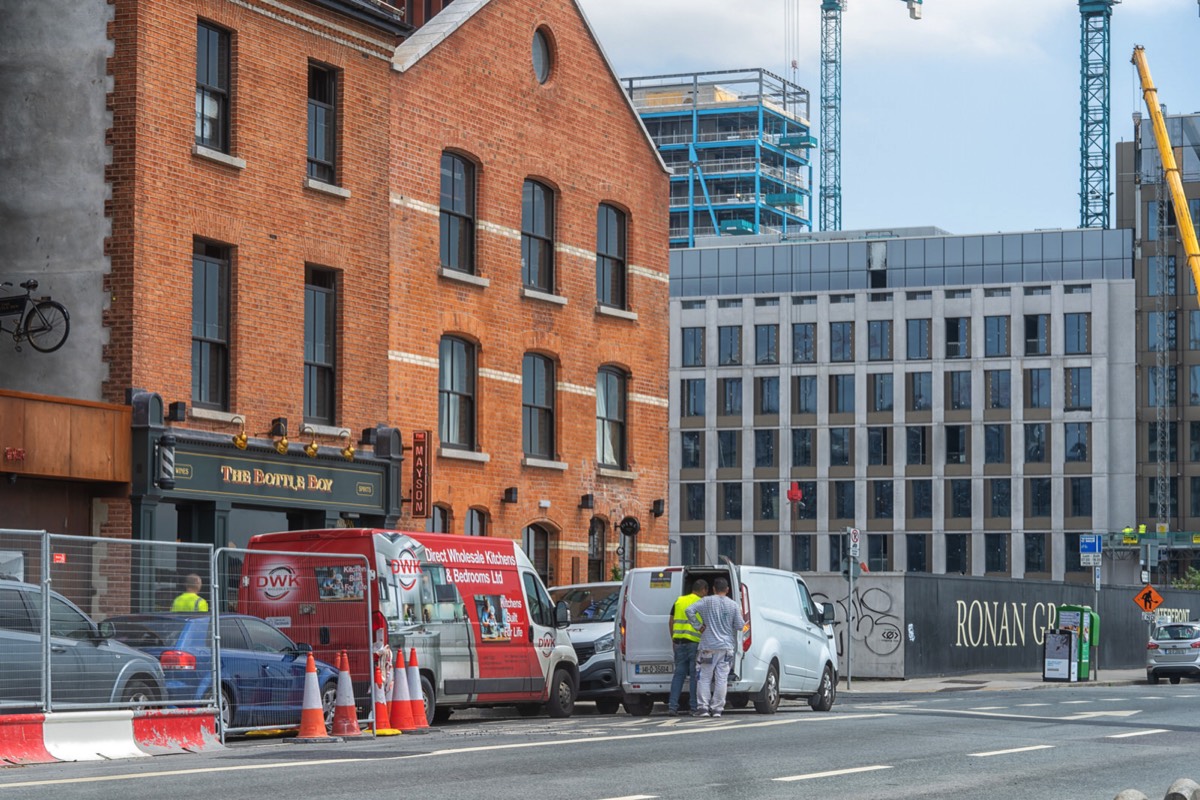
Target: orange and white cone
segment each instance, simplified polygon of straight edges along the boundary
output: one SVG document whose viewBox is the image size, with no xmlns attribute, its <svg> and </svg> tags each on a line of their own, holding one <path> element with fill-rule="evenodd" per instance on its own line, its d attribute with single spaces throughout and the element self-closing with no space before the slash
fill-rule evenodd
<svg viewBox="0 0 1200 800">
<path fill-rule="evenodd" d="M 329 736 L 326 729 L 320 689 L 313 655 L 309 653 L 307 659 L 301 718 L 298 735 L 289 741 L 304 743 L 336 742 L 341 740 L 336 737 Z"/>
<path fill-rule="evenodd" d="M 375 717 L 374 721 L 374 731 L 377 736 L 399 735 L 401 731 L 392 727 L 389 719 L 388 708 L 383 679 L 381 670 L 376 666 L 373 689 Z"/>
<path fill-rule="evenodd" d="M 353 687 L 349 669 L 349 658 L 347 652 L 343 650 L 339 656 L 338 663 L 339 671 L 334 714 L 331 733 L 336 736 L 344 736 L 351 737 L 363 735 L 358 723 Z"/>
<path fill-rule="evenodd" d="M 393 688 L 391 702 L 389 708 L 389 718 L 392 725 L 404 732 L 415 730 L 416 724 L 412 717 L 411 705 L 408 693 L 408 685 L 405 666 L 402 659 L 397 661 L 394 672 Z"/>
<path fill-rule="evenodd" d="M 429 728 L 428 723 L 415 648 L 411 648 L 407 671 L 407 681 L 411 707 L 411 711 L 416 728 Z"/>
</svg>

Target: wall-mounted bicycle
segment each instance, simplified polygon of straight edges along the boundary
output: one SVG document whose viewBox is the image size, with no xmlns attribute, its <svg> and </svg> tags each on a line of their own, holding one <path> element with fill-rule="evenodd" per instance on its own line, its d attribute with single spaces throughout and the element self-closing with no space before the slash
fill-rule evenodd
<svg viewBox="0 0 1200 800">
<path fill-rule="evenodd" d="M 38 351 L 47 353 L 56 351 L 64 344 L 69 334 L 70 322 L 68 311 L 62 304 L 47 297 L 34 298 L 30 295 L 39 285 L 36 280 L 29 280 L 19 284 L 26 294 L 0 297 L 0 333 L 11 333 L 19 351 L 21 342 L 26 340 Z M 17 317 L 15 327 L 5 327 L 3 317 Z M 11 282 L 2 282 L 0 287 L 12 287 Z"/>
</svg>

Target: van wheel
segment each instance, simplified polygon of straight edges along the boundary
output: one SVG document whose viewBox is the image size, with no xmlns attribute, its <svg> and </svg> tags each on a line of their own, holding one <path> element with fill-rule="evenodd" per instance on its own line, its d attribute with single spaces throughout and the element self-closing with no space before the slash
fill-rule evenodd
<svg viewBox="0 0 1200 800">
<path fill-rule="evenodd" d="M 525 717 L 533 717 L 538 716 L 542 711 L 544 707 L 540 704 L 528 703 L 516 704 L 516 709 L 520 716 Z"/>
<path fill-rule="evenodd" d="M 780 693 L 778 673 L 778 666 L 773 661 L 769 668 L 766 679 L 760 691 L 754 699 L 755 710 L 761 714 L 775 714 L 780 702 Z"/>
<path fill-rule="evenodd" d="M 827 712 L 833 708 L 836 692 L 836 686 L 834 681 L 832 667 L 826 664 L 817 693 L 808 698 L 810 706 L 814 711 Z"/>
<path fill-rule="evenodd" d="M 436 696 L 432 684 L 428 678 L 422 674 L 420 678 L 422 697 L 427 725 L 432 725 L 435 719 L 436 711 Z"/>
<path fill-rule="evenodd" d="M 654 702 L 650 697 L 639 695 L 626 695 L 623 701 L 623 705 L 627 713 L 634 716 L 647 716 L 653 711 Z"/>
<path fill-rule="evenodd" d="M 615 714 L 621 706 L 620 701 L 614 698 L 602 698 L 595 701 L 596 710 L 598 714 L 608 715 Z"/>
<path fill-rule="evenodd" d="M 433 718 L 433 723 L 444 723 L 449 719 L 454 709 L 447 707 L 435 707 Z"/>
<path fill-rule="evenodd" d="M 563 670 L 555 670 L 551 684 L 549 700 L 546 705 L 549 716 L 556 718 L 563 718 L 571 716 L 575 705 L 576 693 L 575 685 L 568 673 Z"/>
<path fill-rule="evenodd" d="M 750 700 L 749 695 L 741 693 L 738 694 L 730 695 L 726 704 L 735 709 L 745 709 L 749 704 Z"/>
</svg>

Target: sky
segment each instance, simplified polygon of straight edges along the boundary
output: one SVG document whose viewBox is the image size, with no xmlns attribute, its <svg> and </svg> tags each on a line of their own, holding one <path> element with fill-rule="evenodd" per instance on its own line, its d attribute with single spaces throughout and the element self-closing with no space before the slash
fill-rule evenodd
<svg viewBox="0 0 1200 800">
<path fill-rule="evenodd" d="M 842 228 L 847 229 L 933 225 L 957 234 L 1078 227 L 1080 219 L 1080 19 L 1077 0 L 924 0 L 922 20 L 910 20 L 904 0 L 847 0 L 842 26 Z M 812 133 L 820 135 L 820 0 L 579 0 L 618 76 L 627 77 L 726 69 L 766 68 L 810 90 Z M 1111 141 L 1132 140 L 1134 111 L 1146 112 L 1131 57 L 1134 45 L 1143 44 L 1160 100 L 1171 114 L 1200 111 L 1200 4 L 1195 0 L 1125 0 L 1114 8 L 1111 23 Z M 791 70 L 784 53 L 796 49 L 798 69 Z M 1110 177 L 1114 193 L 1117 181 L 1114 157 Z"/>
</svg>

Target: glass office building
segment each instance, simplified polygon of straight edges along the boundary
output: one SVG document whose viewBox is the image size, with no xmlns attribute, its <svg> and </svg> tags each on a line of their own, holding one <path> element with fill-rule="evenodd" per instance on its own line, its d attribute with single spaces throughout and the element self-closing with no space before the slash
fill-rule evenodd
<svg viewBox="0 0 1200 800">
<path fill-rule="evenodd" d="M 1091 582 L 1091 570 L 1079 564 L 1079 533 L 1123 528 L 1133 514 L 1135 365 L 1131 231 L 1075 230 L 960 236 L 923 229 L 882 232 L 835 232 L 732 244 L 724 239 L 671 253 L 671 562 L 710 562 L 720 557 L 802 571 L 841 570 L 843 530 L 853 526 L 867 533 L 862 559 L 873 571 L 916 571 Z"/>
</svg>

